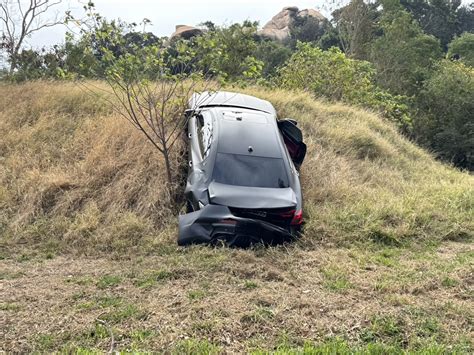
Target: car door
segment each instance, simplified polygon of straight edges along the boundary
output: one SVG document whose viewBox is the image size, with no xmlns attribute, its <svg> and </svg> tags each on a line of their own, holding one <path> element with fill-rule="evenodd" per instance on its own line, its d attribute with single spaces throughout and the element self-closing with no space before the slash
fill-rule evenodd
<svg viewBox="0 0 474 355">
<path fill-rule="evenodd" d="M 296 126 L 296 121 L 288 119 L 284 119 L 286 120 L 277 121 L 279 130 L 282 134 L 284 141 L 291 158 L 297 169 L 299 169 L 303 162 L 306 155 L 307 148 L 305 143 L 303 141 L 303 136 L 301 130 Z"/>
<path fill-rule="evenodd" d="M 208 161 L 207 161 L 210 151 L 212 140 L 212 115 L 206 111 L 201 111 L 190 117 L 188 128 L 189 148 L 189 163 L 187 185 L 185 191 L 186 197 L 190 205 L 189 206 L 188 211 L 197 210 L 199 209 L 199 202 L 202 198 L 206 177 L 203 170 Z"/>
</svg>

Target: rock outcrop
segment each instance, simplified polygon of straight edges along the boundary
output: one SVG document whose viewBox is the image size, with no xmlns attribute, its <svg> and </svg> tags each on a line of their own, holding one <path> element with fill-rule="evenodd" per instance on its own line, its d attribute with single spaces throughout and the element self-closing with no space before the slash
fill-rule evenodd
<svg viewBox="0 0 474 355">
<path fill-rule="evenodd" d="M 318 11 L 313 9 L 309 9 L 299 10 L 298 7 L 286 7 L 271 19 L 258 33 L 261 37 L 268 38 L 279 41 L 284 41 L 290 38 L 290 30 L 296 18 L 299 17 L 305 18 L 306 17 L 312 17 L 318 20 L 322 25 L 327 19 Z"/>
<path fill-rule="evenodd" d="M 197 36 L 203 33 L 203 30 L 200 29 L 192 26 L 184 25 L 177 25 L 175 31 L 170 37 L 170 41 L 179 39 L 180 38 L 185 39 L 189 39 L 195 36 Z"/>
</svg>

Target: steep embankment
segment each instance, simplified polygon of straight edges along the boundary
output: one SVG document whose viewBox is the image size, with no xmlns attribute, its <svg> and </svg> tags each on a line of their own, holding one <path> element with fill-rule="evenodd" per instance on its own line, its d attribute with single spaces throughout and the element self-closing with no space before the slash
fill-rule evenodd
<svg viewBox="0 0 474 355">
<path fill-rule="evenodd" d="M 180 353 L 207 353 L 281 349 L 283 353 L 291 351 L 342 353 L 359 350 L 371 353 L 398 353 L 402 350 L 418 350 L 427 353 L 472 353 L 472 289 L 473 177 L 434 161 L 430 155 L 399 135 L 391 125 L 375 115 L 362 110 L 312 100 L 307 94 L 249 88 L 245 91 L 275 103 L 281 117 L 293 117 L 301 123 L 309 150 L 302 172 L 306 223 L 305 235 L 299 242 L 279 248 L 244 250 L 199 247 L 176 248 L 176 217 L 166 202 L 161 158 L 141 136 L 99 99 L 70 83 L 32 83 L 18 86 L 0 86 L 0 320 L 0 349 L 12 352 L 92 350 L 109 351 L 165 350 Z"/>
<path fill-rule="evenodd" d="M 7 244 L 25 244 L 79 251 L 87 250 L 124 251 L 131 247 L 148 248 L 156 242 L 173 243 L 175 216 L 166 203 L 160 156 L 127 122 L 113 114 L 107 104 L 72 84 L 35 83 L 25 85 L 0 87 L 0 231 Z M 309 149 L 302 173 L 306 219 L 306 242 L 352 242 L 370 239 L 398 245 L 406 240 L 436 241 L 469 238 L 472 232 L 473 177 L 438 163 L 428 154 L 401 136 L 389 123 L 370 113 L 340 105 L 314 101 L 308 95 L 254 89 L 249 92 L 274 103 L 281 117 L 294 117 L 302 126 Z"/>
</svg>

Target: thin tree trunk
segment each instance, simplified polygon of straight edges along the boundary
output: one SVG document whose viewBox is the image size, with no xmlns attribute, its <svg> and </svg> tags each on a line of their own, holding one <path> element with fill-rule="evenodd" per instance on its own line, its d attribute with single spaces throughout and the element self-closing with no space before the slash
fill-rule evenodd
<svg viewBox="0 0 474 355">
<path fill-rule="evenodd" d="M 167 173 L 168 188 L 170 191 L 171 193 L 172 185 L 172 177 L 171 166 L 169 156 L 168 146 L 167 148 L 166 145 L 163 151 L 163 154 L 165 162 L 166 173 Z"/>
<path fill-rule="evenodd" d="M 13 75 L 15 68 L 16 70 L 17 62 L 17 54 L 11 54 L 10 63 L 10 69 L 9 71 L 10 75 Z"/>
</svg>

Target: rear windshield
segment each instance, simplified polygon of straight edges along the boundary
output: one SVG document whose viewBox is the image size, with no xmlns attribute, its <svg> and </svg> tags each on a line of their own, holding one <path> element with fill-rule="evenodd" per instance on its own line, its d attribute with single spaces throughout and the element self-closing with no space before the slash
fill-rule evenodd
<svg viewBox="0 0 474 355">
<path fill-rule="evenodd" d="M 254 187 L 275 188 L 284 188 L 289 187 L 288 177 L 284 165 L 283 159 L 279 158 L 255 157 L 257 156 L 221 153 L 217 153 L 216 161 L 214 167 L 213 176 L 213 180 L 219 183 L 230 185 Z"/>
</svg>

